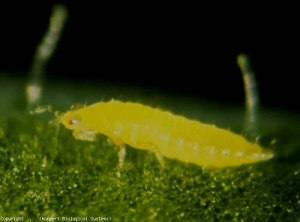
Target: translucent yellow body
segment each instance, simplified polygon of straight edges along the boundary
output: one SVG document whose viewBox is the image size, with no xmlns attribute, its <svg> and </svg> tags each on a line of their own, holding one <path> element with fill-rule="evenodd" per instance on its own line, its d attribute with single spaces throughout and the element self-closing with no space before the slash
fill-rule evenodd
<svg viewBox="0 0 300 222">
<path fill-rule="evenodd" d="M 76 138 L 86 140 L 93 140 L 96 133 L 100 133 L 105 135 L 113 140 L 120 148 L 124 148 L 126 143 L 135 148 L 153 151 L 163 167 L 163 160 L 162 156 L 177 159 L 184 162 L 192 163 L 203 166 L 213 166 L 217 167 L 234 166 L 270 159 L 273 155 L 272 150 L 263 149 L 257 144 L 251 143 L 244 138 L 227 130 L 221 129 L 209 124 L 204 124 L 194 120 L 190 120 L 184 117 L 175 115 L 169 112 L 149 107 L 141 104 L 128 102 L 126 103 L 112 100 L 108 102 L 101 102 L 76 110 L 71 110 L 60 116 L 60 120 L 66 128 L 73 130 L 73 134 Z"/>
</svg>

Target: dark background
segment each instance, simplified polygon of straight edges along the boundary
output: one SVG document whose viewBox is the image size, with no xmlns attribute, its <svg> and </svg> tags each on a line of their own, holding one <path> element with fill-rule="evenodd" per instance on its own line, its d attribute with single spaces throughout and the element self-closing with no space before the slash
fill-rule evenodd
<svg viewBox="0 0 300 222">
<path fill-rule="evenodd" d="M 67 24 L 56 52 L 47 67 L 47 79 L 56 81 L 62 79 L 69 82 L 75 81 L 102 82 L 133 84 L 143 87 L 149 87 L 180 95 L 190 95 L 231 102 L 243 103 L 244 99 L 242 78 L 236 62 L 236 56 L 240 53 L 248 53 L 252 62 L 252 66 L 257 75 L 262 104 L 268 106 L 299 111 L 299 83 L 297 79 L 299 72 L 299 56 L 298 13 L 292 11 L 293 5 L 286 10 L 281 5 L 263 8 L 259 7 L 243 6 L 239 8 L 219 5 L 208 6 L 190 5 L 153 5 L 119 4 L 88 3 L 69 1 L 63 1 L 64 5 L 69 9 L 69 16 Z M 24 75 L 29 69 L 36 47 L 48 26 L 49 18 L 53 6 L 57 1 L 43 1 L 39 3 L 24 3 L 0 4 L 0 23 L 1 27 L 0 40 L 0 71 L 9 73 L 13 76 Z"/>
</svg>

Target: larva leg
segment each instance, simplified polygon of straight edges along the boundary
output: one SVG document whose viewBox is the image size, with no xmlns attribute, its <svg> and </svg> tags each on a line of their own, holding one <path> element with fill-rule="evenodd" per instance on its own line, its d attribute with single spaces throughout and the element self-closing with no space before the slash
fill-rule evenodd
<svg viewBox="0 0 300 222">
<path fill-rule="evenodd" d="M 95 131 L 89 130 L 74 130 L 73 132 L 73 136 L 77 139 L 91 141 L 95 141 L 95 138 L 97 137 L 95 137 L 97 133 Z"/>
<path fill-rule="evenodd" d="M 255 73 L 252 71 L 250 63 L 248 56 L 244 54 L 240 54 L 237 58 L 237 62 L 239 66 L 243 76 L 244 85 L 246 101 L 246 107 L 247 111 L 245 123 L 245 128 L 248 133 L 253 136 L 258 133 L 257 130 L 258 117 L 259 101 L 259 96 L 257 88 L 258 88 L 257 85 L 255 77 Z"/>
<path fill-rule="evenodd" d="M 165 165 L 164 159 L 157 146 L 151 143 L 145 142 L 147 143 L 143 143 L 139 142 L 138 145 L 138 147 L 142 147 L 147 150 L 149 150 L 153 152 L 154 152 L 154 153 L 160 164 L 163 169 Z"/>
<path fill-rule="evenodd" d="M 124 164 L 124 160 L 126 155 L 126 149 L 125 145 L 121 145 L 123 146 L 120 146 L 120 149 L 118 154 L 119 156 L 119 167 L 122 168 Z"/>
<path fill-rule="evenodd" d="M 120 149 L 118 153 L 119 159 L 119 167 L 121 168 L 123 167 L 126 154 L 126 147 L 125 143 L 121 140 L 116 138 L 109 138 L 118 146 L 119 146 Z"/>
<path fill-rule="evenodd" d="M 156 157 L 160 163 L 160 164 L 162 168 L 163 169 L 164 169 L 165 163 L 162 155 L 156 146 L 153 152 L 155 153 Z"/>
</svg>

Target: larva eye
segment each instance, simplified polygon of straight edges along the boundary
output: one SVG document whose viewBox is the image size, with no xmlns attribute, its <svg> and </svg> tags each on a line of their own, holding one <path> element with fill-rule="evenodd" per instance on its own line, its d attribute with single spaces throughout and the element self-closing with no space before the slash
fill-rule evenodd
<svg viewBox="0 0 300 222">
<path fill-rule="evenodd" d="M 72 121 L 71 119 L 68 123 L 70 124 L 68 125 L 74 125 L 78 123 L 78 120 L 74 119 Z"/>
</svg>

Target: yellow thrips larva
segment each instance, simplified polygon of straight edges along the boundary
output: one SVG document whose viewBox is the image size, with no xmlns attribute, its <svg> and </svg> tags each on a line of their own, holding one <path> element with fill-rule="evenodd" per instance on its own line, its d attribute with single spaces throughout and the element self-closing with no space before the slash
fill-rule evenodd
<svg viewBox="0 0 300 222">
<path fill-rule="evenodd" d="M 101 133 L 112 139 L 116 145 L 120 146 L 119 159 L 119 163 L 122 168 L 125 155 L 125 143 L 135 148 L 153 151 L 163 168 L 164 164 L 164 157 L 177 159 L 184 162 L 205 166 L 222 167 L 253 163 L 258 161 L 267 160 L 273 157 L 273 151 L 261 148 L 258 144 L 249 142 L 244 138 L 227 130 L 218 128 L 214 125 L 206 124 L 167 112 L 137 103 L 115 101 L 115 99 L 108 102 L 101 102 L 85 107 L 70 110 L 58 117 L 60 122 L 67 128 L 73 131 L 74 137 L 78 139 L 93 141 L 97 133 Z"/>
</svg>

